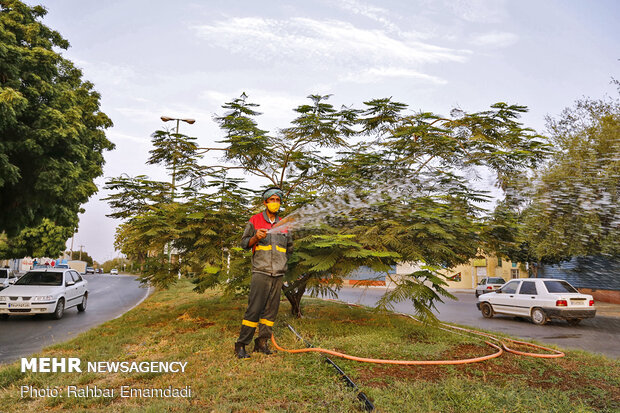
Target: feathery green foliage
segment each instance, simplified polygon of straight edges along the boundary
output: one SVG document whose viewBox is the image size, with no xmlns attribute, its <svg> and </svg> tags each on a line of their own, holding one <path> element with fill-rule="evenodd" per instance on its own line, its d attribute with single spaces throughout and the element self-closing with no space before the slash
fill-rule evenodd
<svg viewBox="0 0 620 413">
<path fill-rule="evenodd" d="M 301 315 L 301 298 L 306 291 L 335 295 L 344 278 L 363 265 L 384 274 L 399 262 L 422 262 L 425 269 L 406 276 L 380 303 L 385 307 L 392 301 L 412 300 L 422 319 L 431 320 L 434 301 L 449 296 L 437 268 L 453 267 L 474 257 L 485 242 L 503 245 L 509 235 L 498 229 L 510 225 L 501 214 L 488 221 L 480 203 L 488 199 L 486 192 L 474 189 L 467 174 L 475 174 L 480 166 L 495 172 L 500 188 L 509 189 L 517 175 L 541 162 L 548 149 L 533 131 L 524 127 L 516 120 L 525 107 L 500 103 L 480 113 L 453 112 L 449 119 L 432 113 L 409 113 L 406 104 L 386 99 L 366 101 L 363 109 L 344 107 L 338 109 L 328 102 L 330 96 L 310 95 L 310 103 L 297 106 L 291 125 L 272 136 L 257 125 L 258 107 L 244 94 L 222 106 L 227 111 L 216 119 L 224 133 L 220 148 L 200 148 L 184 136 L 155 132 L 151 163 L 161 163 L 171 170 L 173 148 L 182 148 L 184 163 L 192 171 L 200 171 L 204 180 L 187 186 L 183 196 L 171 197 L 176 185 L 149 181 L 143 177 L 122 177 L 108 182 L 109 188 L 119 192 L 108 198 L 116 217 L 129 219 L 118 230 L 117 245 L 127 254 L 144 257 L 143 279 L 165 286 L 176 281 L 178 272 L 192 276 L 198 292 L 222 284 L 229 293 L 245 292 L 250 278 L 249 254 L 237 248 L 243 226 L 252 213 L 247 202 L 251 200 L 256 213 L 263 207 L 258 197 L 250 199 L 249 193 L 227 175 L 230 170 L 239 169 L 285 189 L 285 213 L 297 218 L 292 229 L 295 240 L 284 289 L 294 315 Z M 198 167 L 202 154 L 222 150 L 226 164 Z M 172 245 L 179 260 L 168 262 L 163 252 L 166 245 Z"/>
</svg>

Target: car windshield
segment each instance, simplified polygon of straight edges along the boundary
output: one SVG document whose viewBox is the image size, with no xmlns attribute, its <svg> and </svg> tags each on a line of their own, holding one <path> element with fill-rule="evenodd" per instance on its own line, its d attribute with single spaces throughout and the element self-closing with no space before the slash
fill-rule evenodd
<svg viewBox="0 0 620 413">
<path fill-rule="evenodd" d="M 562 280 L 556 280 L 552 281 L 544 281 L 544 285 L 549 293 L 578 293 L 578 291 L 567 282 Z"/>
<path fill-rule="evenodd" d="M 8 278 L 8 270 L 4 269 L 0 269 L 0 279 L 4 279 Z"/>
<path fill-rule="evenodd" d="M 505 282 L 506 281 L 502 278 L 489 278 L 487 282 L 489 284 L 504 284 Z"/>
<path fill-rule="evenodd" d="M 28 272 L 15 283 L 15 285 L 39 285 L 54 286 L 58 286 L 62 285 L 63 277 L 63 272 L 48 272 L 38 271 L 36 272 Z"/>
</svg>

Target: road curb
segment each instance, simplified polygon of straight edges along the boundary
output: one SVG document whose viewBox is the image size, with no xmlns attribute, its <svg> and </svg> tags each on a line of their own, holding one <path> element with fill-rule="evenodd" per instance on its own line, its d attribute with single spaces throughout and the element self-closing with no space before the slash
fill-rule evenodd
<svg viewBox="0 0 620 413">
<path fill-rule="evenodd" d="M 155 289 L 151 286 L 149 285 L 146 293 L 144 297 L 133 306 L 124 312 L 113 318 L 113 319 L 117 319 L 135 308 L 142 303 L 145 299 L 149 297 Z"/>
</svg>

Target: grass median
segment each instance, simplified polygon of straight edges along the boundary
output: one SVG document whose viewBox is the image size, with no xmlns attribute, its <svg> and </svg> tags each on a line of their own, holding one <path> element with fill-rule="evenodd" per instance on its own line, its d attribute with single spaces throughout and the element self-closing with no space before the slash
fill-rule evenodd
<svg viewBox="0 0 620 413">
<path fill-rule="evenodd" d="M 19 362 L 0 368 L 0 412 L 58 410 L 104 410 L 108 412 L 213 411 L 280 411 L 337 412 L 360 411 L 362 405 L 318 354 L 287 354 L 280 352 L 271 356 L 254 353 L 251 359 L 239 360 L 233 357 L 233 349 L 246 303 L 246 298 L 229 298 L 213 291 L 203 294 L 195 294 L 189 282 L 183 281 L 169 290 L 156 292 L 139 306 L 123 316 L 105 323 L 65 343 L 46 348 L 37 357 L 78 357 L 82 363 L 101 361 L 187 361 L 184 373 L 21 373 Z M 398 366 L 369 364 L 333 358 L 372 400 L 379 411 L 454 412 L 492 411 L 515 412 L 541 412 L 620 411 L 620 361 L 579 351 L 566 351 L 566 357 L 558 359 L 537 359 L 508 354 L 480 363 L 451 366 Z M 288 315 L 291 307 L 283 300 L 275 332 L 278 343 L 285 348 L 303 348 L 283 322 L 289 322 L 308 340 L 317 346 L 364 357 L 413 360 L 428 359 L 458 359 L 480 356 L 495 352 L 481 340 L 423 326 L 408 318 L 316 299 L 304 299 L 304 319 L 295 319 Z M 137 389 L 191 388 L 191 397 L 122 397 L 119 391 L 122 386 Z M 91 394 L 84 397 L 67 397 L 67 386 L 116 390 L 112 398 Z M 57 397 L 33 397 L 20 391 L 24 387 L 60 389 Z"/>
</svg>

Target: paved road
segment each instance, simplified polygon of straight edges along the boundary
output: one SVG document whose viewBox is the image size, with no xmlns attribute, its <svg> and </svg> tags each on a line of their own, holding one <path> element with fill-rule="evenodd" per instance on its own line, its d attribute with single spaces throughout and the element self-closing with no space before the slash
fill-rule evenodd
<svg viewBox="0 0 620 413">
<path fill-rule="evenodd" d="M 80 333 L 111 319 L 118 317 L 130 309 L 148 295 L 148 289 L 141 287 L 134 276 L 87 275 L 83 277 L 88 280 L 89 292 L 88 306 L 85 312 L 79 313 L 76 308 L 68 309 L 61 320 L 52 320 L 47 315 L 25 316 L 12 316 L 7 320 L 0 320 L 0 364 L 12 362 L 21 357 L 29 355 L 39 351 L 44 347 L 71 339 Z"/>
<path fill-rule="evenodd" d="M 566 349 L 579 349 L 602 354 L 614 358 L 620 358 L 620 318 L 614 317 L 597 316 L 592 319 L 583 320 L 580 325 L 572 327 L 563 321 L 552 321 L 543 326 L 537 326 L 526 320 L 508 316 L 496 316 L 491 319 L 484 319 L 474 304 L 477 300 L 473 293 L 454 293 L 458 301 L 446 299 L 444 304 L 438 303 L 436 313 L 441 321 L 476 327 L 491 331 L 500 332 L 525 339 L 533 339 L 542 343 L 550 343 Z M 345 287 L 339 293 L 339 299 L 343 301 L 373 306 L 385 290 L 380 288 L 357 288 Z M 395 305 L 395 311 L 405 313 L 414 313 L 412 304 L 406 302 Z"/>
</svg>

